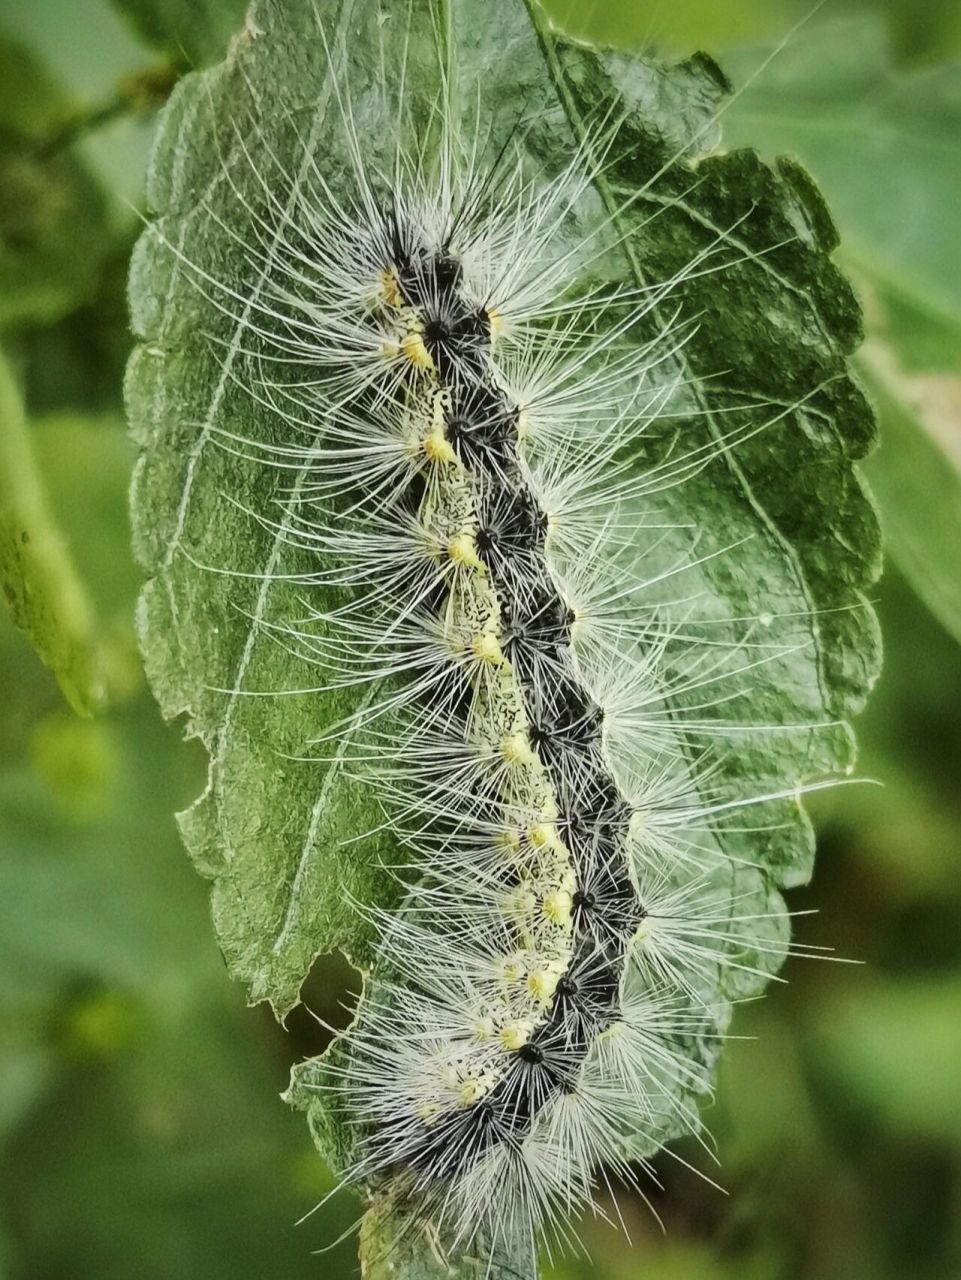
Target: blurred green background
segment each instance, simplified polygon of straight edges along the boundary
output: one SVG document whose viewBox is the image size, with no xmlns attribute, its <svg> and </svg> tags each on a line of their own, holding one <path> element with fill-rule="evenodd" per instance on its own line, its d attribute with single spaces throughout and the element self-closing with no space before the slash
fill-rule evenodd
<svg viewBox="0 0 961 1280">
<path fill-rule="evenodd" d="M 322 1046 L 320 1029 L 301 1011 L 284 1031 L 227 981 L 207 917 L 207 889 L 182 855 L 172 816 L 204 786 L 203 756 L 160 719 L 141 678 L 131 623 L 139 578 L 128 548 L 126 492 L 132 453 L 122 425 L 122 375 L 129 346 L 124 287 L 155 111 L 180 72 L 221 52 L 241 6 L 234 0 L 3 0 L 0 4 L 0 349 L 26 404 L 26 422 L 0 421 L 0 450 L 28 448 L 93 603 L 97 624 L 77 623 L 84 643 L 92 637 L 110 701 L 106 714 L 82 720 L 70 712 L 54 678 L 5 614 L 0 624 L 0 1275 L 15 1280 L 88 1280 L 352 1276 L 354 1241 L 313 1256 L 351 1224 L 359 1206 L 343 1196 L 295 1227 L 330 1186 L 301 1120 L 278 1100 L 292 1062 Z M 887 663 L 873 702 L 859 724 L 862 774 L 885 782 L 818 797 L 820 857 L 814 889 L 794 894 L 801 942 L 833 945 L 865 966 L 790 962 L 790 985 L 741 1013 L 725 1062 L 709 1120 L 722 1160 L 720 1193 L 684 1165 L 715 1172 L 694 1145 L 660 1159 L 650 1197 L 667 1228 L 663 1235 L 640 1201 L 623 1200 L 633 1246 L 601 1222 L 583 1224 L 590 1258 L 555 1263 L 555 1277 L 655 1275 L 660 1280 L 950 1280 L 961 1275 L 961 307 L 961 12 L 958 0 L 839 0 L 820 7 L 770 0 L 551 0 L 555 15 L 574 32 L 683 54 L 704 46 L 747 88 L 726 113 L 728 142 L 798 152 L 822 183 L 842 227 L 843 259 L 866 299 L 869 339 L 862 368 L 881 409 L 884 446 L 868 469 L 890 539 L 889 566 L 878 592 Z M 324 1009 L 322 965 L 307 1000 Z M 773 62 L 766 55 L 805 16 Z"/>
</svg>

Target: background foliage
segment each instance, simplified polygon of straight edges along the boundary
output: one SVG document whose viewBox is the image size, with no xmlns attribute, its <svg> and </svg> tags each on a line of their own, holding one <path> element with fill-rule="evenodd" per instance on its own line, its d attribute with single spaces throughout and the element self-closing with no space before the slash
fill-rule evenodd
<svg viewBox="0 0 961 1280">
<path fill-rule="evenodd" d="M 57 543 L 84 583 L 90 654 L 111 705 L 99 719 L 77 719 L 22 635 L 0 616 L 0 1274 L 14 1280 L 352 1275 L 352 1241 L 321 1260 L 310 1255 L 351 1223 L 358 1206 L 338 1200 L 293 1229 L 328 1187 L 301 1120 L 276 1100 L 292 1063 L 324 1042 L 310 1016 L 295 1012 L 284 1035 L 264 1008 L 244 1010 L 241 989 L 228 982 L 210 930 L 205 887 L 186 864 L 171 817 L 201 789 L 203 760 L 160 720 L 140 678 L 130 620 L 138 583 L 129 548 L 125 495 L 131 457 L 119 410 L 128 340 L 124 282 L 155 109 L 183 67 L 217 57 L 242 8 L 235 0 L 130 0 L 124 13 L 103 0 L 6 0 L 0 14 L 0 346 L 25 403 L 28 463 L 64 538 Z M 886 1276 L 938 1280 L 961 1273 L 961 880 L 961 733 L 961 281 L 956 193 L 961 186 L 961 17 L 954 1 L 827 4 L 764 66 L 768 51 L 809 6 L 768 0 L 676 0 L 670 5 L 553 0 L 569 27 L 625 43 L 654 39 L 680 53 L 705 45 L 746 89 L 725 114 L 726 141 L 797 152 L 821 182 L 841 224 L 843 264 L 856 276 L 870 316 L 862 370 L 881 408 L 883 447 L 870 467 L 894 559 L 878 593 L 887 651 L 885 675 L 860 729 L 862 770 L 886 788 L 844 788 L 816 804 L 822 851 L 813 889 L 793 895 L 795 908 L 820 907 L 798 927 L 802 942 L 835 944 L 867 967 L 793 964 L 789 987 L 741 1014 L 738 1033 L 760 1039 L 730 1044 L 711 1121 L 722 1157 L 726 1199 L 668 1156 L 658 1163 L 665 1190 L 651 1189 L 667 1236 L 639 1203 L 624 1207 L 635 1247 L 601 1224 L 584 1225 L 592 1259 L 556 1266 L 556 1276 L 625 1278 L 649 1269 L 663 1280 L 885 1280 Z M 319 963 L 306 998 L 323 1017 L 331 972 Z M 17 412 L 4 397 L 4 442 Z M 0 484 L 0 546 L 6 497 Z"/>
</svg>

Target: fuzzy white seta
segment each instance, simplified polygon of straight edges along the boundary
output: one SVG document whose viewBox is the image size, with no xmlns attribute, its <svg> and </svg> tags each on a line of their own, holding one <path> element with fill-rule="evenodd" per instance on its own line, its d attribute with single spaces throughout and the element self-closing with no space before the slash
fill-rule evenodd
<svg viewBox="0 0 961 1280">
<path fill-rule="evenodd" d="M 684 587 L 686 572 L 737 547 L 700 549 L 701 531 L 666 520 L 658 501 L 760 429 L 755 420 L 712 444 L 685 445 L 678 357 L 694 326 L 671 302 L 682 282 L 731 259 L 726 234 L 674 278 L 645 289 L 575 285 L 618 248 L 610 216 L 586 226 L 576 214 L 617 129 L 604 120 L 559 173 L 539 172 L 517 131 L 495 155 L 454 117 L 446 84 L 419 136 L 401 99 L 384 125 L 399 138 L 391 163 L 371 162 L 356 134 L 350 90 L 331 61 L 343 167 L 334 182 L 312 158 L 292 200 L 274 189 L 240 139 L 256 194 L 236 192 L 248 216 L 244 259 L 267 283 L 256 295 L 185 263 L 215 309 L 243 321 L 251 350 L 239 376 L 262 413 L 282 424 L 285 443 L 250 439 L 218 424 L 221 448 L 298 476 L 293 519 L 280 528 L 269 511 L 251 513 L 305 553 L 312 567 L 300 577 L 304 613 L 272 625 L 277 641 L 302 656 L 317 693 L 368 685 L 361 711 L 317 731 L 317 756 L 339 753 L 361 787 L 376 788 L 397 847 L 404 898 L 396 912 L 365 909 L 381 935 L 378 966 L 353 1025 L 337 1040 L 326 1078 L 357 1136 L 348 1180 L 386 1186 L 441 1227 L 452 1248 L 483 1238 L 572 1241 L 571 1221 L 612 1178 L 632 1184 L 665 1134 L 700 1132 L 694 1096 L 708 1094 L 715 1047 L 727 1025 L 731 1001 L 716 1001 L 720 969 L 766 978 L 787 949 L 779 898 L 763 914 L 711 819 L 718 814 L 801 793 L 802 780 L 780 779 L 759 795 L 736 795 L 718 781 L 717 761 L 750 726 L 727 713 L 758 667 L 791 654 L 757 619 L 727 619 Z M 639 443 L 667 428 L 677 441 L 646 466 Z M 814 725 L 769 725 L 770 730 L 810 732 Z"/>
</svg>

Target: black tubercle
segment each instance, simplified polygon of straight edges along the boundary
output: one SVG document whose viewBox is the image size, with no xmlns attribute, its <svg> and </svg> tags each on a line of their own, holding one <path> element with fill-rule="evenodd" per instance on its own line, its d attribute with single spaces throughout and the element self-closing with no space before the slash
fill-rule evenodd
<svg viewBox="0 0 961 1280">
<path fill-rule="evenodd" d="M 573 896 L 573 909 L 575 924 L 579 932 L 591 934 L 598 942 L 622 942 L 626 944 L 642 922 L 644 912 L 637 902 L 635 889 L 625 868 L 616 862 L 598 860 L 582 869 L 581 886 Z"/>
<path fill-rule="evenodd" d="M 509 486 L 516 466 L 516 451 L 518 411 L 499 390 L 479 382 L 458 378 L 451 381 L 451 405 L 445 423 L 447 437 L 469 469 L 479 469 L 496 480 L 499 485 Z"/>
<path fill-rule="evenodd" d="M 439 288 L 449 291 L 457 289 L 461 283 L 463 272 L 462 264 L 457 257 L 447 252 L 442 251 L 434 256 L 433 265 L 434 274 Z"/>
<path fill-rule="evenodd" d="M 423 315 L 423 336 L 425 345 L 433 360 L 439 375 L 445 381 L 461 379 L 473 372 L 480 373 L 485 359 L 485 347 L 490 337 L 490 325 L 485 313 L 457 306 L 449 296 L 443 294 L 438 297 L 428 299 L 420 304 Z"/>
<path fill-rule="evenodd" d="M 491 335 L 491 321 L 486 311 L 467 302 L 460 291 L 463 275 L 462 262 L 448 249 L 432 250 L 408 227 L 402 226 L 395 217 L 390 231 L 389 240 L 401 296 L 406 304 L 417 309 L 421 314 L 423 339 L 441 379 L 447 383 L 466 379 L 475 381 L 481 376 Z"/>
<path fill-rule="evenodd" d="M 501 610 L 505 633 L 505 645 L 527 656 L 535 655 L 560 659 L 560 649 L 569 647 L 571 627 L 574 621 L 573 610 L 560 598 L 545 574 L 539 576 L 527 584 L 528 590 L 502 602 Z"/>
<path fill-rule="evenodd" d="M 479 529 L 475 539 L 479 553 L 492 571 L 511 572 L 513 562 L 524 562 L 520 566 L 530 577 L 543 560 L 547 529 L 547 516 L 539 510 L 529 489 L 525 485 L 515 488 L 488 484 L 479 496 L 478 507 Z"/>
<path fill-rule="evenodd" d="M 529 705 L 530 739 L 548 768 L 565 769 L 580 777 L 587 766 L 584 756 L 598 751 L 603 732 L 603 711 L 570 677 L 560 675 L 550 682 L 541 682 L 534 691 Z M 572 776 L 563 788 L 569 793 L 575 784 Z"/>
</svg>

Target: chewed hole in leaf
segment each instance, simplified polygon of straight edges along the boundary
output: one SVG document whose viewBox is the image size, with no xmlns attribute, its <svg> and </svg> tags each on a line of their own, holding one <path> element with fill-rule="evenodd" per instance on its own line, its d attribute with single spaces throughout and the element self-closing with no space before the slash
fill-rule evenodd
<svg viewBox="0 0 961 1280">
<path fill-rule="evenodd" d="M 299 1003 L 287 1013 L 283 1023 L 287 1036 L 287 1047 L 292 1062 L 322 1054 L 337 1034 L 345 1030 L 353 1019 L 363 988 L 363 976 L 339 950 L 320 955 L 315 959 L 301 988 Z"/>
</svg>

